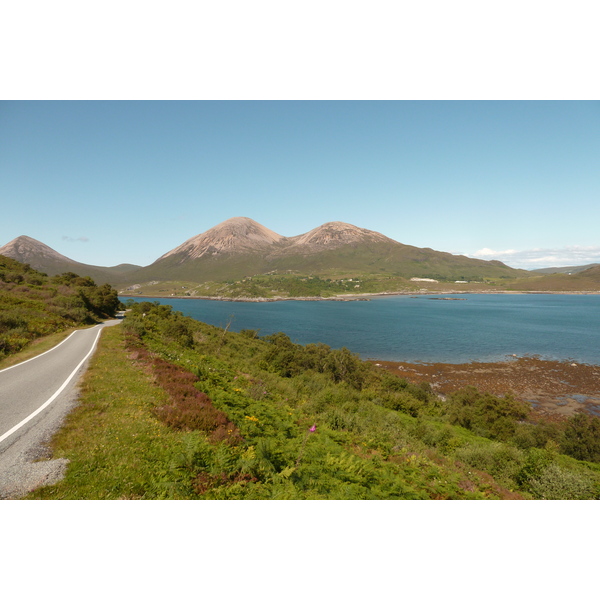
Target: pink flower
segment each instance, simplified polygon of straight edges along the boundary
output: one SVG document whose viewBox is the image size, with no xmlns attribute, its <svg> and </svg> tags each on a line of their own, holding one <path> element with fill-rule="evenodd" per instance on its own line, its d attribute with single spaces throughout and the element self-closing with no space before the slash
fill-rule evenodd
<svg viewBox="0 0 600 600">
<path fill-rule="evenodd" d="M 316 424 L 314 424 L 309 430 L 311 433 L 316 431 Z"/>
</svg>

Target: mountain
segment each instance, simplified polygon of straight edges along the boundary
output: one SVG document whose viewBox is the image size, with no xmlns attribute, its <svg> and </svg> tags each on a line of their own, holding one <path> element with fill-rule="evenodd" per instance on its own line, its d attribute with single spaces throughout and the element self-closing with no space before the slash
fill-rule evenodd
<svg viewBox="0 0 600 600">
<path fill-rule="evenodd" d="M 292 243 L 285 248 L 289 254 L 296 252 L 303 254 L 308 253 L 319 252 L 325 249 L 329 250 L 345 246 L 354 246 L 365 243 L 395 242 L 382 234 L 341 222 L 328 222 L 304 234 L 288 239 Z"/>
<path fill-rule="evenodd" d="M 73 272 L 81 276 L 90 276 L 97 284 L 110 283 L 118 283 L 122 277 L 129 277 L 133 271 L 137 271 L 140 267 L 135 265 L 123 264 L 113 267 L 104 267 L 89 265 L 75 261 L 57 252 L 45 244 L 28 236 L 20 236 L 0 248 L 0 254 L 29 265 L 34 269 L 51 276 L 68 272 Z"/>
<path fill-rule="evenodd" d="M 485 278 L 505 278 L 526 277 L 529 272 L 511 268 L 498 261 L 486 261 L 402 244 L 380 233 L 338 221 L 326 223 L 304 234 L 292 237 L 285 237 L 246 217 L 235 217 L 193 237 L 159 258 L 154 263 L 131 274 L 127 281 L 137 285 L 150 281 L 199 283 L 232 281 L 259 275 L 281 276 L 288 274 L 334 278 L 364 276 L 403 278 L 426 277 L 449 281 L 460 280 L 481 280 Z"/>
<path fill-rule="evenodd" d="M 23 263 L 29 264 L 33 269 L 47 273 L 49 275 L 54 275 L 74 269 L 81 264 L 60 254 L 45 244 L 30 237 L 22 235 L 13 240 L 0 248 L 0 254 L 8 257 Z"/>
<path fill-rule="evenodd" d="M 227 220 L 205 232 L 189 239 L 181 245 L 162 256 L 156 262 L 161 261 L 170 257 L 175 257 L 180 264 L 190 260 L 198 259 L 204 256 L 211 257 L 235 254 L 242 254 L 256 252 L 266 252 L 275 244 L 286 238 L 270 230 L 249 218 L 241 217 L 236 217 Z"/>
<path fill-rule="evenodd" d="M 489 288 L 486 282 L 497 284 L 538 278 L 529 271 L 514 269 L 498 261 L 487 261 L 403 244 L 380 233 L 338 221 L 328 222 L 301 235 L 285 237 L 246 217 L 236 217 L 227 220 L 190 239 L 160 257 L 149 266 L 121 265 L 114 267 L 101 267 L 77 262 L 60 254 L 44 244 L 24 235 L 0 248 L 0 253 L 30 265 L 34 268 L 50 275 L 71 271 L 79 275 L 92 277 L 97 283 L 106 283 L 144 295 L 267 296 L 310 296 L 407 290 L 422 288 L 422 283 L 410 282 L 411 278 L 434 279 L 440 282 L 440 290 L 456 281 L 481 282 L 468 289 Z"/>
</svg>

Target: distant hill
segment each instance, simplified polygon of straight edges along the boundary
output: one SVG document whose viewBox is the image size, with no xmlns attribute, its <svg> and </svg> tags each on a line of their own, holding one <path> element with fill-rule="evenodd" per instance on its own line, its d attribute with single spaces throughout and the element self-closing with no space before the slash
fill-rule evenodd
<svg viewBox="0 0 600 600">
<path fill-rule="evenodd" d="M 531 270 L 531 273 L 538 274 L 557 274 L 555 273 L 573 274 L 581 272 L 593 267 L 600 266 L 600 263 L 593 263 L 588 265 L 576 266 L 558 267 L 554 267 L 539 269 Z"/>
<path fill-rule="evenodd" d="M 553 291 L 558 292 L 562 291 L 567 292 L 596 292 L 600 291 L 600 264 L 572 274 L 558 273 L 546 275 L 542 274 L 523 280 L 517 280 L 510 283 L 510 289 L 520 291 Z"/>
<path fill-rule="evenodd" d="M 484 261 L 402 244 L 379 233 L 340 222 L 329 222 L 301 235 L 287 238 L 270 230 L 249 218 L 237 217 L 228 220 L 188 240 L 150 265 L 130 274 L 129 283 L 140 284 L 147 281 L 224 282 L 265 274 L 276 276 L 294 274 L 298 276 L 316 276 L 330 278 L 368 276 L 403 278 L 426 277 L 449 281 L 460 280 L 482 280 L 486 278 L 511 278 L 528 276 L 528 272 L 511 268 L 498 261 Z"/>
<path fill-rule="evenodd" d="M 68 272 L 73 272 L 81 276 L 89 276 L 98 284 L 109 283 L 117 284 L 123 276 L 128 276 L 140 267 L 135 265 L 123 264 L 113 267 L 105 267 L 89 265 L 75 261 L 57 252 L 45 244 L 28 236 L 20 236 L 0 248 L 0 254 L 29 265 L 36 270 L 51 276 Z"/>
</svg>

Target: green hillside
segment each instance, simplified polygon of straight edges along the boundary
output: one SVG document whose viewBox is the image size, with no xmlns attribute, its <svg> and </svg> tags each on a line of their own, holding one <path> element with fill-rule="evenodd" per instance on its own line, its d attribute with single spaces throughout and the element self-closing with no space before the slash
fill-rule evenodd
<svg viewBox="0 0 600 600">
<path fill-rule="evenodd" d="M 134 284 L 142 285 L 144 295 L 159 295 L 166 293 L 189 294 L 189 289 L 194 288 L 194 295 L 238 297 L 307 296 L 329 296 L 338 293 L 357 291 L 355 282 L 350 289 L 340 289 L 341 280 L 360 279 L 360 293 L 419 289 L 408 281 L 411 277 L 432 278 L 444 283 L 460 280 L 488 283 L 529 276 L 529 272 L 511 268 L 497 261 L 486 261 L 394 243 L 376 243 L 363 243 L 309 253 L 276 252 L 271 254 L 254 253 L 208 256 L 193 260 L 183 260 L 180 255 L 172 255 L 133 273 L 128 283 L 121 286 L 121 291 Z M 298 290 L 308 278 L 323 282 L 319 288 L 313 284 L 304 292 Z M 160 282 L 160 286 L 153 288 L 146 285 L 150 281 Z M 229 286 L 218 286 L 225 283 Z"/>
<path fill-rule="evenodd" d="M 346 349 L 334 350 L 322 344 L 295 345 L 283 332 L 261 338 L 253 331 L 231 332 L 192 320 L 164 305 L 144 302 L 132 305 L 122 327 L 106 329 L 85 380 L 80 402 L 53 443 L 54 456 L 70 460 L 65 480 L 31 494 L 32 498 L 81 499 L 360 499 L 598 499 L 600 495 L 600 420 L 582 414 L 559 424 L 532 419 L 529 406 L 508 397 L 496 397 L 470 388 L 441 399 L 427 385 L 417 386 L 361 360 Z"/>
<path fill-rule="evenodd" d="M 137 265 L 123 264 L 112 267 L 104 267 L 82 264 L 72 267 L 68 270 L 74 271 L 82 276 L 92 278 L 98 284 L 109 284 L 115 286 L 119 285 L 121 282 L 126 281 L 130 278 L 132 273 L 137 271 L 141 268 Z M 57 274 L 65 272 L 64 268 L 59 265 L 55 272 Z M 55 274 L 50 272 L 47 274 Z"/>
<path fill-rule="evenodd" d="M 600 266 L 600 264 L 596 263 L 591 263 L 591 264 L 576 266 L 556 267 L 537 269 L 532 270 L 531 272 L 537 275 L 562 273 L 569 274 L 573 274 L 581 272 L 596 266 Z"/>
<path fill-rule="evenodd" d="M 506 284 L 507 289 L 518 291 L 529 291 L 580 292 L 600 292 L 600 266 L 594 266 L 583 271 L 575 273 L 571 275 L 560 273 L 545 275 L 534 275 L 524 280 L 518 279 Z"/>
<path fill-rule="evenodd" d="M 116 291 L 107 284 L 98 286 L 89 278 L 70 273 L 49 277 L 33 269 L 28 265 L 0 255 L 0 359 L 19 351 L 36 338 L 77 326 L 95 323 L 100 319 L 113 316 L 120 305 Z"/>
<path fill-rule="evenodd" d="M 307 255 L 291 255 L 272 260 L 271 265 L 279 271 L 294 270 L 306 274 L 323 275 L 383 275 L 406 278 L 417 277 L 425 277 L 448 281 L 463 280 L 482 280 L 486 278 L 514 277 L 526 273 L 511 268 L 498 262 L 491 262 L 454 255 L 425 248 L 418 248 L 395 243 L 382 243 L 368 243 L 329 250 Z"/>
</svg>

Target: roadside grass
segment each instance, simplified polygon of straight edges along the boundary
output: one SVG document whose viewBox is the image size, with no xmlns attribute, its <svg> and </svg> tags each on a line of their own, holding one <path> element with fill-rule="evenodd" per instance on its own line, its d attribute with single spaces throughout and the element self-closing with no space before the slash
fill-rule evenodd
<svg viewBox="0 0 600 600">
<path fill-rule="evenodd" d="M 122 339 L 121 325 L 104 330 L 96 353 L 82 382 L 80 403 L 68 417 L 64 426 L 52 441 L 53 458 L 65 457 L 70 461 L 65 478 L 57 484 L 34 491 L 26 498 L 33 499 L 101 499 L 190 498 L 190 488 L 185 474 L 165 467 L 181 449 L 186 437 L 173 431 L 152 415 L 152 408 L 166 401 L 168 394 L 153 384 L 150 377 L 129 358 Z"/>
<path fill-rule="evenodd" d="M 48 335 L 31 341 L 25 349 L 16 354 L 4 358 L 0 360 L 0 370 L 10 367 L 35 357 L 49 350 L 58 344 L 71 334 L 77 328 L 71 328 L 66 330 Z"/>
</svg>

